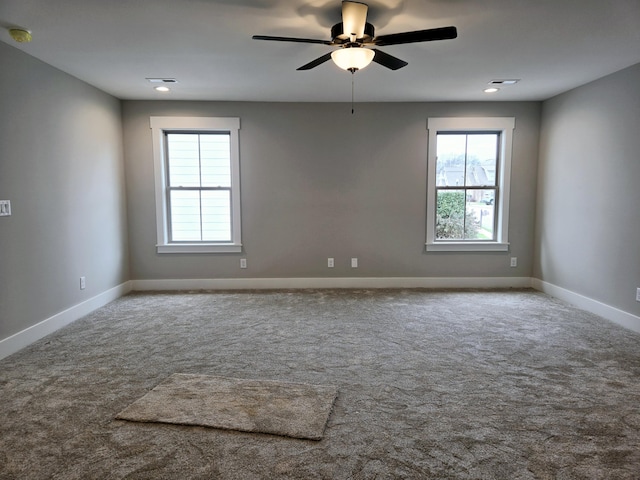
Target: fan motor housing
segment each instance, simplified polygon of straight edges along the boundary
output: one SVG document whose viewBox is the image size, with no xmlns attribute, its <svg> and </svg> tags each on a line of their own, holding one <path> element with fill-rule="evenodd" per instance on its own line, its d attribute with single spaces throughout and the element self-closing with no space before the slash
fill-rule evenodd
<svg viewBox="0 0 640 480">
<path fill-rule="evenodd" d="M 332 41 L 337 44 L 347 43 L 351 42 L 350 35 L 344 33 L 343 21 L 334 25 L 331 29 L 331 33 Z M 375 35 L 375 30 L 373 25 L 367 22 L 364 29 L 364 37 L 356 39 L 358 43 L 367 43 L 372 41 Z"/>
</svg>

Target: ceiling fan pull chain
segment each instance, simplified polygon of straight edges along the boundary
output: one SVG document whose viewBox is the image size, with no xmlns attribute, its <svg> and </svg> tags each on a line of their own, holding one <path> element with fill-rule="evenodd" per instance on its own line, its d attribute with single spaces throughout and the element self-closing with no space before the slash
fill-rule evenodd
<svg viewBox="0 0 640 480">
<path fill-rule="evenodd" d="M 351 102 L 351 106 L 352 106 L 351 110 L 352 116 L 354 113 L 354 77 L 355 71 L 351 71 L 352 75 Z"/>
</svg>

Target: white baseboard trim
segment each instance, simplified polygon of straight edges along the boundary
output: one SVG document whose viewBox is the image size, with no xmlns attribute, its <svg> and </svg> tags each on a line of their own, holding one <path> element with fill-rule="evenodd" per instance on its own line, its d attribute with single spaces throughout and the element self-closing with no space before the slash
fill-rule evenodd
<svg viewBox="0 0 640 480">
<path fill-rule="evenodd" d="M 602 317 L 617 324 L 636 332 L 640 333 L 640 317 L 616 308 L 598 301 L 536 278 L 531 278 L 531 286 L 535 289 L 567 302 L 582 309 Z"/>
<path fill-rule="evenodd" d="M 131 282 L 127 281 L 102 293 L 69 308 L 57 314 L 0 341 L 0 359 L 4 358 L 16 352 L 84 316 L 131 291 Z"/>
<path fill-rule="evenodd" d="M 132 287 L 133 291 L 202 290 L 289 289 L 332 288 L 472 288 L 531 288 L 531 277 L 353 277 L 349 278 L 337 277 L 325 277 L 323 278 L 271 278 L 185 279 L 141 280 L 132 280 Z"/>
</svg>

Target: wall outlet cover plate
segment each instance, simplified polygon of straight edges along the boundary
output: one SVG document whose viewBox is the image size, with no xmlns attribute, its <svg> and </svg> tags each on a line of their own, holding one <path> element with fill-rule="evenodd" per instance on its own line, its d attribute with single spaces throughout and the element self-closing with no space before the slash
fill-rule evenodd
<svg viewBox="0 0 640 480">
<path fill-rule="evenodd" d="M 0 200 L 0 216 L 11 216 L 11 205 L 10 200 Z"/>
</svg>

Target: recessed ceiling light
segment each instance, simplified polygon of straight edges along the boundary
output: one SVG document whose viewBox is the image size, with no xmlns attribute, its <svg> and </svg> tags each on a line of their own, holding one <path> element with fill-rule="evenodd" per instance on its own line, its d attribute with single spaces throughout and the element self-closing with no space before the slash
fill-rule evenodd
<svg viewBox="0 0 640 480">
<path fill-rule="evenodd" d="M 487 88 L 483 90 L 485 94 L 486 93 L 495 93 L 499 91 L 499 89 L 494 87 L 490 87 L 492 88 Z"/>
<path fill-rule="evenodd" d="M 155 90 L 161 92 L 168 92 L 171 90 L 168 87 L 164 86 L 158 86 L 154 87 Z"/>
</svg>

